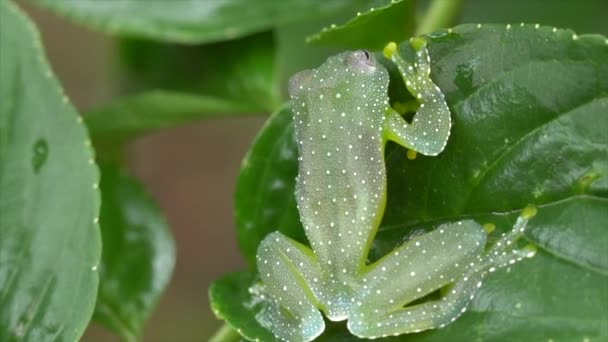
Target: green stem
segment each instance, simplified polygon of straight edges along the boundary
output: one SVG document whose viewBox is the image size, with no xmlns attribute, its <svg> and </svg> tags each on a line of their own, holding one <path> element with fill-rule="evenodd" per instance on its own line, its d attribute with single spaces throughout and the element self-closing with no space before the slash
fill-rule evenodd
<svg viewBox="0 0 608 342">
<path fill-rule="evenodd" d="M 227 342 L 240 341 L 241 337 L 236 330 L 234 330 L 231 326 L 226 323 L 224 323 L 216 332 L 210 339 L 209 342 Z"/>
<path fill-rule="evenodd" d="M 416 36 L 429 33 L 441 28 L 446 28 L 451 26 L 459 13 L 464 1 L 462 0 L 433 0 L 420 22 L 416 31 Z"/>
</svg>

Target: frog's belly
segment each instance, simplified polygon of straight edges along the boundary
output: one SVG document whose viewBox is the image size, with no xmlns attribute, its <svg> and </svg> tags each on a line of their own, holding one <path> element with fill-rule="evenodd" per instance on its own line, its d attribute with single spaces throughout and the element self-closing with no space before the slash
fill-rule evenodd
<svg viewBox="0 0 608 342">
<path fill-rule="evenodd" d="M 380 221 L 385 201 L 386 178 L 381 145 L 376 149 L 361 149 L 356 152 L 347 152 L 337 156 L 330 162 L 325 158 L 317 156 L 304 157 L 300 163 L 300 172 L 296 188 L 296 194 L 301 220 L 312 248 L 322 268 L 330 273 L 356 275 L 365 261 L 368 247 Z"/>
</svg>

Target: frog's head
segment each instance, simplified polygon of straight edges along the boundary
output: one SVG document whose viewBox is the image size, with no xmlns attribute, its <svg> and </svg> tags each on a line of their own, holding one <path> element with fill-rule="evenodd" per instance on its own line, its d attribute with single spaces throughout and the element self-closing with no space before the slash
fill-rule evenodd
<svg viewBox="0 0 608 342">
<path fill-rule="evenodd" d="M 305 70 L 293 75 L 289 82 L 289 92 L 292 98 L 303 95 L 318 94 L 334 95 L 343 93 L 359 94 L 359 89 L 363 88 L 367 85 L 378 85 L 381 87 L 369 87 L 363 91 L 369 91 L 373 89 L 382 88 L 388 85 L 388 74 L 386 70 L 382 65 L 378 64 L 372 53 L 365 50 L 358 50 L 354 51 L 347 51 L 328 58 L 321 66 L 315 69 Z M 386 89 L 382 89 L 381 92 L 386 93 Z"/>
</svg>

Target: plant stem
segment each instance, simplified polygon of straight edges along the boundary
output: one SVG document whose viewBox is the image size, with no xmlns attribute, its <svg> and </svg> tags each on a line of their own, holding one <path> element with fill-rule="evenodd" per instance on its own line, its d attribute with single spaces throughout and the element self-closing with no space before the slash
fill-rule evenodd
<svg viewBox="0 0 608 342">
<path fill-rule="evenodd" d="M 459 13 L 464 1 L 462 0 L 433 0 L 423 17 L 416 31 L 415 36 L 429 33 L 441 28 L 450 27 Z"/>
<path fill-rule="evenodd" d="M 240 341 L 241 336 L 239 335 L 237 331 L 232 328 L 231 326 L 226 323 L 224 323 L 216 332 L 210 339 L 209 342 L 225 342 Z"/>
</svg>

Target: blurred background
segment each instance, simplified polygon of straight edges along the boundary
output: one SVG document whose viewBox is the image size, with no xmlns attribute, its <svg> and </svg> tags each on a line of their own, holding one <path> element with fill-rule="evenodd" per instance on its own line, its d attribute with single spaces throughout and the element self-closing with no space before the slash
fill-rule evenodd
<svg viewBox="0 0 608 342">
<path fill-rule="evenodd" d="M 240 163 L 249 146 L 268 113 L 261 115 L 210 120 L 149 134 L 137 140 L 128 147 L 127 161 L 132 174 L 143 182 L 164 213 L 174 235 L 177 251 L 177 263 L 170 283 L 145 329 L 145 341 L 205 341 L 220 324 L 209 309 L 207 289 L 210 282 L 225 273 L 245 268 L 245 263 L 239 254 L 236 242 L 233 212 L 233 194 Z M 134 84 L 125 70 L 129 67 L 129 57 L 114 38 L 88 30 L 29 5 L 21 4 L 36 23 L 42 34 L 47 56 L 69 97 L 81 111 L 100 105 L 127 91 Z M 551 1 L 547 0 L 525 0 L 505 1 L 471 0 L 466 2 L 458 22 L 537 23 L 573 29 L 579 33 L 595 33 L 608 34 L 608 2 L 604 0 Z M 355 13 L 342 13 L 339 18 L 326 18 L 316 23 L 290 27 L 283 32 L 275 32 L 278 41 L 285 40 L 290 41 L 288 48 L 284 48 L 282 73 L 279 77 L 283 79 L 296 70 L 315 65 L 332 51 L 326 49 L 306 47 L 302 38 L 334 21 L 339 22 Z M 93 325 L 84 337 L 83 341 L 117 341 L 116 337 Z M 196 70 L 198 54 L 187 67 Z M 163 61 L 159 60 L 152 68 L 163 68 Z M 155 82 L 162 82 L 163 76 L 153 75 Z M 174 70 L 163 70 L 170 74 Z"/>
</svg>

